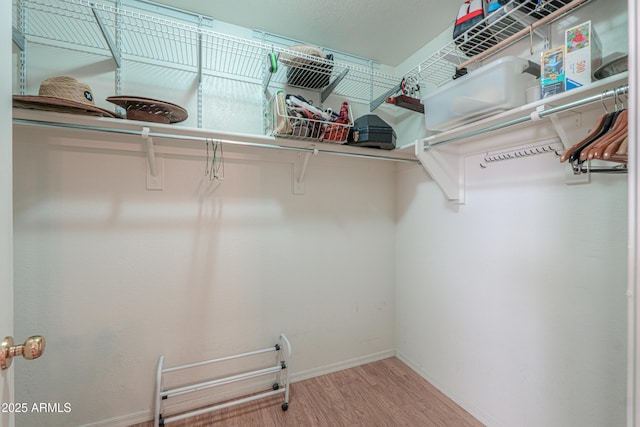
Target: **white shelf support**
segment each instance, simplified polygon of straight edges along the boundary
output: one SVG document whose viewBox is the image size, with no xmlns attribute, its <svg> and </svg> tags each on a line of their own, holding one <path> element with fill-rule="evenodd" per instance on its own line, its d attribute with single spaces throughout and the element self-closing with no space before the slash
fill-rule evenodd
<svg viewBox="0 0 640 427">
<path fill-rule="evenodd" d="M 321 103 L 324 103 L 329 96 L 330 96 L 341 81 L 346 77 L 349 70 L 350 69 L 346 68 L 338 75 L 338 77 L 329 84 L 321 93 Z"/>
<path fill-rule="evenodd" d="M 155 148 L 152 137 L 149 135 L 150 131 L 150 127 L 142 127 L 141 137 L 145 140 L 146 144 L 148 163 L 149 168 L 151 172 L 151 175 L 155 177 L 157 174 L 155 154 Z"/>
<path fill-rule="evenodd" d="M 298 160 L 294 164 L 294 171 L 293 194 L 298 195 L 303 195 L 305 192 L 305 179 L 308 166 L 309 160 L 312 154 L 317 155 L 319 151 L 315 147 L 312 152 L 300 153 L 298 155 Z"/>
<path fill-rule="evenodd" d="M 558 118 L 557 114 L 551 114 L 549 117 L 554 128 L 562 145 L 565 150 L 570 146 L 569 139 L 564 128 L 560 122 Z M 581 120 L 579 113 L 575 123 L 579 124 Z"/>
<path fill-rule="evenodd" d="M 118 46 L 114 42 L 107 28 L 98 12 L 95 7 L 92 7 L 91 10 L 97 23 L 99 28 L 112 55 L 112 58 L 116 64 L 117 68 L 121 68 L 121 60 L 122 56 Z"/>
<path fill-rule="evenodd" d="M 24 51 L 25 49 L 26 43 L 24 35 L 14 26 L 12 28 L 12 39 L 14 43 L 18 47 L 20 51 Z"/>
<path fill-rule="evenodd" d="M 152 138 L 150 135 L 150 127 L 142 127 L 141 136 L 146 142 L 147 163 L 146 186 L 147 190 L 163 190 L 164 178 L 164 163 L 162 158 L 157 159 L 155 153 L 155 146 Z"/>
<path fill-rule="evenodd" d="M 427 172 L 439 186 L 449 201 L 459 204 L 465 204 L 464 168 L 463 157 L 448 149 L 427 149 L 423 140 L 417 140 L 415 147 L 415 154 Z"/>
</svg>

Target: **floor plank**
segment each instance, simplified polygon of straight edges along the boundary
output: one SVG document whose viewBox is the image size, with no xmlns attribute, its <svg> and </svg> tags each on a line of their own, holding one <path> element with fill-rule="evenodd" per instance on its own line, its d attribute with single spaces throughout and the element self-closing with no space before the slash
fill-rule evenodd
<svg viewBox="0 0 640 427">
<path fill-rule="evenodd" d="M 479 427 L 483 425 L 395 357 L 295 383 L 291 385 L 289 410 L 281 410 L 282 395 L 272 397 L 169 424 L 168 427 L 206 427 L 210 426 L 243 427 L 253 426 L 268 427 L 326 427 L 352 427 L 356 426 L 371 427 L 401 426 L 448 427 Z M 135 425 L 130 427 L 153 427 L 150 422 Z"/>
</svg>

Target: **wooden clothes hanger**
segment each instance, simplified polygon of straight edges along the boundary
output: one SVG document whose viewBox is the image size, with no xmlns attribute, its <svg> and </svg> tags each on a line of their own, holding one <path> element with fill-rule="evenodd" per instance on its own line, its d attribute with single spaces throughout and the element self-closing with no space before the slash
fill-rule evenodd
<svg viewBox="0 0 640 427">
<path fill-rule="evenodd" d="M 598 118 L 596 125 L 592 131 L 583 139 L 565 151 L 561 157 L 561 162 L 568 161 L 580 164 L 588 160 L 599 159 L 603 159 L 608 160 L 614 153 L 617 154 L 620 147 L 628 134 L 628 111 L 624 109 L 624 104 L 620 103 L 620 109 L 619 106 L 618 89 L 614 90 L 615 104 L 615 112 L 608 113 L 604 100 L 604 92 L 601 99 L 606 113 Z"/>
<path fill-rule="evenodd" d="M 596 143 L 591 145 L 589 149 L 581 155 L 581 160 L 604 159 L 608 159 L 612 153 L 616 153 L 621 144 L 628 135 L 628 112 L 625 108 L 621 100 L 619 107 L 618 103 L 619 99 L 618 87 L 614 92 L 616 111 L 620 111 L 614 125 L 611 130 L 600 138 Z"/>
<path fill-rule="evenodd" d="M 605 140 L 607 145 L 604 145 L 594 153 L 594 158 L 608 160 L 612 154 L 616 153 L 624 141 L 628 139 L 628 111 L 624 110 L 618 119 L 622 121 L 618 130 Z"/>
<path fill-rule="evenodd" d="M 619 112 L 615 112 L 613 113 L 608 113 L 605 117 L 601 127 L 599 128 L 593 137 L 583 139 L 572 152 L 568 154 L 568 158 L 569 162 L 574 163 L 572 162 L 577 161 L 581 163 L 580 158 L 582 151 L 600 138 L 608 132 L 612 127 Z M 601 122 L 598 120 L 598 124 Z"/>
<path fill-rule="evenodd" d="M 610 151 L 615 152 L 627 135 L 628 133 L 628 110 L 624 110 L 619 113 L 611 130 L 604 134 L 598 141 L 594 143 L 586 150 L 582 152 L 580 157 L 582 161 L 596 159 L 605 158 L 604 154 L 609 146 L 613 146 Z"/>
<path fill-rule="evenodd" d="M 628 163 L 628 137 L 623 140 L 618 149 L 614 154 L 611 154 L 608 160 L 617 162 L 622 163 Z"/>
<path fill-rule="evenodd" d="M 609 113 L 603 99 L 606 91 L 601 94 L 601 101 L 605 111 L 605 113 L 599 117 L 595 125 L 586 137 L 569 148 L 563 153 L 560 159 L 560 162 L 565 162 L 569 160 L 573 161 L 574 154 L 580 152 L 582 148 L 586 147 L 594 141 L 606 131 L 610 127 L 613 113 Z"/>
<path fill-rule="evenodd" d="M 560 157 L 560 162 L 563 163 L 567 161 L 575 151 L 583 145 L 587 145 L 591 141 L 595 140 L 605 127 L 605 125 L 610 114 L 606 113 L 599 117 L 594 127 L 589 134 L 580 141 L 576 143 L 564 151 Z"/>
</svg>

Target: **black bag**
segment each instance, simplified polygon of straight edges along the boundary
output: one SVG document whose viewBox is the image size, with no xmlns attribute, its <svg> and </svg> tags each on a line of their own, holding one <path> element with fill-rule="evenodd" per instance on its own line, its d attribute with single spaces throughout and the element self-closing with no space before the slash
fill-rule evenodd
<svg viewBox="0 0 640 427">
<path fill-rule="evenodd" d="M 460 7 L 454 27 L 453 36 L 454 41 L 459 48 L 468 56 L 474 56 L 497 44 L 497 40 L 493 36 L 484 23 L 479 25 L 484 19 L 486 15 L 486 8 L 488 0 L 465 0 L 464 4 Z"/>
<path fill-rule="evenodd" d="M 327 54 L 326 59 L 330 63 L 312 62 L 298 66 L 289 66 L 286 73 L 287 79 L 287 83 L 292 86 L 313 89 L 320 89 L 329 85 L 331 75 L 333 67 L 333 54 Z"/>
<path fill-rule="evenodd" d="M 377 148 L 387 150 L 391 150 L 395 148 L 396 134 L 392 127 L 389 125 L 377 115 L 370 114 L 361 117 L 355 120 L 348 139 L 348 145 Z"/>
</svg>

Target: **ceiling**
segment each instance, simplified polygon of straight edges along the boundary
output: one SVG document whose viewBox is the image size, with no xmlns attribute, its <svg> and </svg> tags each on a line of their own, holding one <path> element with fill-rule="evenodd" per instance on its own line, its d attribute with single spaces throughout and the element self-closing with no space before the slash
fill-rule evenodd
<svg viewBox="0 0 640 427">
<path fill-rule="evenodd" d="M 370 59 L 389 66 L 396 66 L 449 27 L 454 21 L 462 1 L 420 0 L 322 0 L 318 1 L 298 0 L 243 0 L 221 1 L 183 0 L 155 0 L 155 2 L 204 15 L 222 21 L 252 29 L 256 29 L 338 51 Z"/>
</svg>

